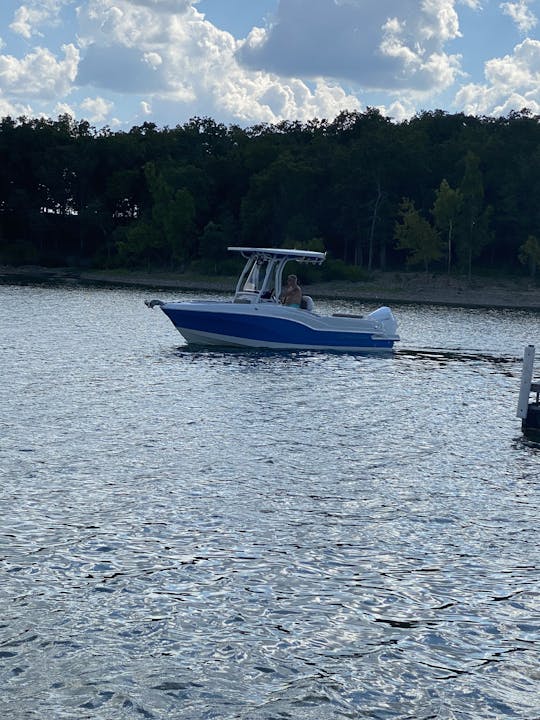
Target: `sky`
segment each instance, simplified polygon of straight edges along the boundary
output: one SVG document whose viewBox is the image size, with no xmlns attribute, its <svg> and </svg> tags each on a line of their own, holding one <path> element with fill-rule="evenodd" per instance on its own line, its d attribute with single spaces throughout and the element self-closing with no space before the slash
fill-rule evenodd
<svg viewBox="0 0 540 720">
<path fill-rule="evenodd" d="M 287 120 L 333 119 L 343 110 L 364 112 L 370 106 L 398 122 L 428 110 L 496 117 L 526 108 L 540 115 L 540 0 L 24 0 L 0 0 L 0 116 L 56 117 L 67 113 L 96 127 L 122 131 L 149 121 L 161 128 L 181 125 L 193 117 L 211 117 L 217 122 L 244 127 Z"/>
</svg>

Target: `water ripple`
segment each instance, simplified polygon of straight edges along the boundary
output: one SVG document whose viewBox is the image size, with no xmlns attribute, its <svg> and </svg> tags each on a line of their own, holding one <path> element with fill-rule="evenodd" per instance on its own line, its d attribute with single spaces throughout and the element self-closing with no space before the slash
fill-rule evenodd
<svg viewBox="0 0 540 720">
<path fill-rule="evenodd" d="M 532 340 L 538 322 L 534 314 L 404 306 L 399 310 L 405 346 L 390 358 L 319 353 L 207 352 L 187 350 L 164 317 L 147 311 L 140 291 L 2 286 L 3 383 L 0 416 L 0 556 L 2 564 L 0 643 L 3 717 L 107 720 L 232 718 L 250 720 L 351 718 L 538 719 L 539 559 L 537 536 L 539 449 L 521 436 L 515 416 L 522 346 Z"/>
</svg>

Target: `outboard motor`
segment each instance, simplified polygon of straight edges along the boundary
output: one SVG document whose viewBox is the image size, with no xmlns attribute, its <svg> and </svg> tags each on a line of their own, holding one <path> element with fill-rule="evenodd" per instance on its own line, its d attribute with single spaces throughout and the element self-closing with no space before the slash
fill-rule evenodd
<svg viewBox="0 0 540 720">
<path fill-rule="evenodd" d="M 384 333 L 390 337 L 397 336 L 397 330 L 398 324 L 390 308 L 386 306 L 383 306 L 368 314 L 366 318 L 372 319 L 380 323 L 383 329 Z"/>
</svg>

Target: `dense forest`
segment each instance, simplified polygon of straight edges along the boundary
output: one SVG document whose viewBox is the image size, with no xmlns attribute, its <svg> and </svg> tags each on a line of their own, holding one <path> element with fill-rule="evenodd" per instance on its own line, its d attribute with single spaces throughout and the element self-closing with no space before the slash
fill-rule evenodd
<svg viewBox="0 0 540 720">
<path fill-rule="evenodd" d="M 470 116 L 439 111 L 423 112 L 408 121 L 395 123 L 372 108 L 363 113 L 343 112 L 333 121 L 288 122 L 244 128 L 219 124 L 209 118 L 196 118 L 170 129 L 145 123 L 126 132 L 98 131 L 87 122 L 61 115 L 57 120 L 4 117 L 0 122 L 0 264 L 187 270 L 221 274 L 233 269 L 227 245 L 245 245 L 326 249 L 329 258 L 328 271 L 334 277 L 353 278 L 374 270 L 400 270 L 411 267 L 444 273 L 532 274 L 540 263 L 540 117 L 524 111 L 500 118 Z"/>
</svg>

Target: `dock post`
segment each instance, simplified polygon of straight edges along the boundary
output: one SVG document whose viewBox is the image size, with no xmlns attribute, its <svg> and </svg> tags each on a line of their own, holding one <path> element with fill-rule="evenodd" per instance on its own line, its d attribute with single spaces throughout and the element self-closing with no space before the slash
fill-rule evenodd
<svg viewBox="0 0 540 720">
<path fill-rule="evenodd" d="M 517 410 L 517 418 L 526 419 L 528 410 L 528 404 L 532 381 L 535 353 L 535 345 L 529 345 L 525 347 L 524 355 L 520 391 Z"/>
<path fill-rule="evenodd" d="M 536 442 L 540 442 L 540 382 L 535 382 L 532 380 L 535 352 L 534 346 L 530 345 L 525 348 L 520 391 L 517 412 L 517 416 L 521 418 L 522 428 L 522 432 L 530 439 Z M 529 398 L 531 393 L 536 393 L 535 401 L 529 404 Z"/>
</svg>

